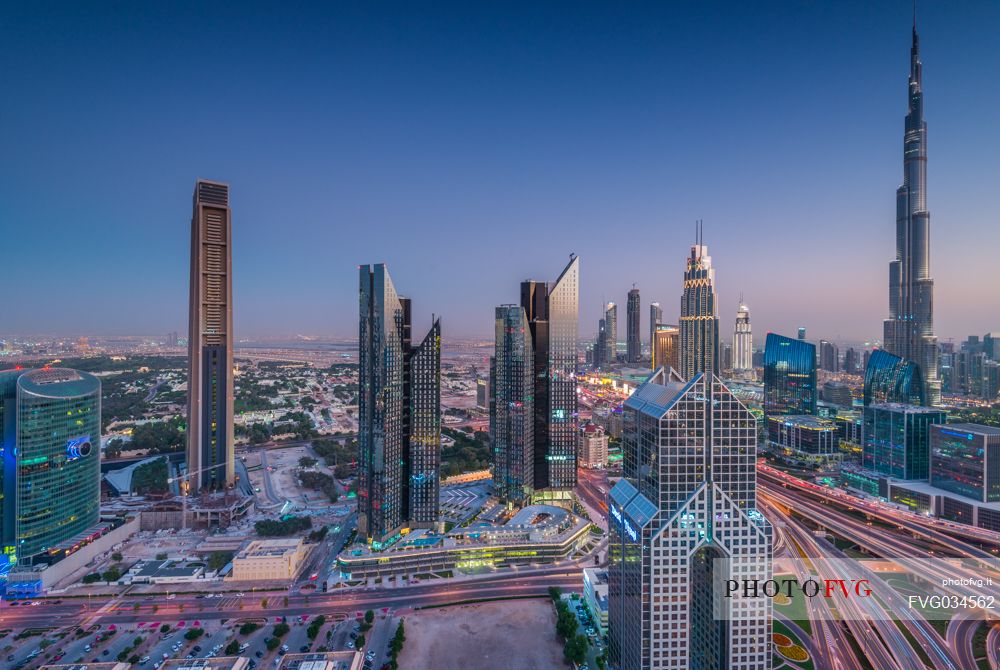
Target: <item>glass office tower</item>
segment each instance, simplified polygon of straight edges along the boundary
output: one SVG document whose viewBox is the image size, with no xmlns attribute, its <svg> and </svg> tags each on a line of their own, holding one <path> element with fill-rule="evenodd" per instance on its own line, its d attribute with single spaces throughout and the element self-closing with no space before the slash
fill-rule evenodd
<svg viewBox="0 0 1000 670">
<path fill-rule="evenodd" d="M 680 331 L 678 326 L 659 324 L 654 335 L 654 343 L 652 355 L 652 369 L 654 370 L 660 367 L 677 370 L 679 369 L 679 348 Z"/>
<path fill-rule="evenodd" d="M 738 592 L 728 599 L 719 585 L 726 580 L 768 580 L 771 576 L 771 527 L 756 508 L 756 419 L 716 376 L 699 373 L 685 383 L 677 373 L 658 369 L 625 401 L 623 421 L 623 476 L 609 492 L 608 600 L 610 663 L 616 670 L 761 669 L 770 667 L 771 604 L 762 591 L 754 597 Z"/>
<path fill-rule="evenodd" d="M 641 355 L 640 320 L 640 293 L 638 289 L 633 287 L 628 293 L 627 306 L 627 336 L 626 341 L 627 345 L 626 354 L 626 359 L 629 364 L 636 364 L 640 361 Z"/>
<path fill-rule="evenodd" d="M 17 376 L 16 441 L 17 448 L 13 473 L 4 472 L 5 478 L 14 475 L 14 518 L 18 562 L 46 562 L 46 554 L 53 556 L 73 547 L 60 545 L 95 527 L 99 520 L 100 483 L 101 385 L 97 377 L 70 369 L 53 368 L 34 370 Z"/>
<path fill-rule="evenodd" d="M 409 363 L 409 492 L 409 526 L 428 529 L 438 522 L 440 490 L 441 441 L 440 366 L 441 340 L 440 320 L 432 317 L 432 325 L 420 345 L 410 350 Z"/>
<path fill-rule="evenodd" d="M 764 386 L 764 411 L 766 416 L 793 415 L 816 415 L 818 396 L 816 362 L 816 349 L 814 345 L 801 339 L 794 339 L 773 333 L 768 333 L 766 337 L 763 368 Z"/>
<path fill-rule="evenodd" d="M 864 407 L 864 414 L 862 459 L 865 467 L 891 477 L 910 480 L 925 480 L 929 478 L 930 449 L 930 433 L 932 424 L 944 424 L 948 414 L 943 410 L 897 403 L 880 403 Z"/>
<path fill-rule="evenodd" d="M 650 322 L 649 326 L 650 334 L 649 343 L 651 353 L 655 343 L 655 337 L 656 327 L 663 322 L 663 313 L 661 305 L 657 302 L 650 303 Z"/>
<path fill-rule="evenodd" d="M 440 322 L 435 319 L 429 332 L 418 347 L 411 347 L 411 306 L 409 300 L 398 295 L 384 264 L 359 266 L 359 401 L 358 532 L 378 548 L 405 527 L 425 527 L 437 522 L 440 452 Z"/>
<path fill-rule="evenodd" d="M 930 426 L 930 483 L 934 486 L 985 503 L 1000 503 L 1000 428 L 970 423 L 936 425 Z"/>
<path fill-rule="evenodd" d="M 863 401 L 865 406 L 878 403 L 899 403 L 915 405 L 926 405 L 925 386 L 920 366 L 882 349 L 871 351 L 865 370 L 865 376 L 863 388 Z"/>
<path fill-rule="evenodd" d="M 14 369 L 0 372 L 0 480 L 3 484 L 0 488 L 0 548 L 2 552 L 0 559 L 0 572 L 6 572 L 5 567 L 16 562 L 15 512 L 16 498 L 16 472 L 17 380 L 25 371 Z"/>
<path fill-rule="evenodd" d="M 533 464 L 534 454 L 534 356 L 530 329 L 524 309 L 519 305 L 502 305 L 495 309 L 495 354 L 491 359 L 490 387 L 492 392 L 490 400 L 490 423 L 493 481 L 497 497 L 503 501 L 521 505 L 530 502 L 534 484 Z"/>
<path fill-rule="evenodd" d="M 608 369 L 617 362 L 617 304 L 610 302 L 605 306 L 604 321 L 605 326 L 604 335 L 604 340 L 602 344 L 602 353 L 604 357 L 603 366 Z"/>
<path fill-rule="evenodd" d="M 530 280 L 521 283 L 521 304 L 527 318 L 534 354 L 534 378 L 535 382 L 533 439 L 534 443 L 533 472 L 535 490 L 567 491 L 576 485 L 577 408 L 576 379 L 579 306 L 579 258 L 574 255 L 553 284 Z"/>
</svg>

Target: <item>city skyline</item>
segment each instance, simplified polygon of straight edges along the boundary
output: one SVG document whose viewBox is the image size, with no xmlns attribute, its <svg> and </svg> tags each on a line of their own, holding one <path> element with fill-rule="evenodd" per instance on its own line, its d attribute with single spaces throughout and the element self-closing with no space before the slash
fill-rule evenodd
<svg viewBox="0 0 1000 670">
<path fill-rule="evenodd" d="M 198 175 L 230 182 L 242 224 L 234 254 L 235 338 L 306 333 L 348 337 L 355 265 L 372 257 L 391 263 L 400 279 L 441 307 L 453 336 L 489 339 L 492 305 L 504 302 L 502 287 L 573 252 L 592 261 L 581 285 L 581 320 L 595 325 L 599 299 L 622 303 L 632 282 L 665 307 L 664 321 L 676 322 L 671 258 L 683 250 L 691 221 L 702 217 L 720 269 L 719 313 L 733 314 L 741 290 L 752 305 L 759 332 L 791 332 L 804 322 L 816 339 L 874 341 L 887 311 L 886 295 L 857 289 L 885 283 L 886 250 L 892 247 L 894 202 L 887 189 L 898 187 L 898 126 L 903 110 L 898 74 L 905 68 L 909 5 L 876 8 L 783 8 L 786 12 L 692 8 L 583 16 L 571 30 L 540 9 L 536 26 L 516 25 L 510 37 L 488 33 L 467 67 L 447 66 L 448 55 L 432 38 L 497 19 L 472 13 L 437 18 L 408 41 L 398 34 L 361 44 L 379 26 L 376 15 L 318 16 L 299 49 L 289 41 L 293 26 L 256 13 L 240 18 L 249 33 L 267 36 L 263 46 L 297 63 L 307 55 L 333 66 L 329 90 L 284 81 L 267 68 L 252 84 L 247 63 L 233 70 L 234 108 L 208 105 L 208 120 L 221 122 L 217 141 L 240 150 L 207 158 L 176 132 L 187 117 L 170 118 L 157 108 L 177 87 L 183 61 L 162 39 L 97 41 L 110 26 L 100 11 L 74 18 L 82 28 L 49 51 L 30 43 L 38 18 L 13 14 L 7 46 L 35 58 L 13 72 L 12 89 L 25 94 L 0 131 L 8 159 L 0 169 L 0 217 L 13 223 L 7 241 L 14 248 L 45 248 L 51 263 L 66 263 L 83 251 L 106 260 L 71 296 L 46 275 L 25 283 L 10 298 L 6 319 L 20 332 L 57 335 L 165 333 L 183 329 L 185 296 L 185 191 Z M 959 17 L 933 6 L 922 8 L 926 86 L 934 91 L 925 115 L 934 128 L 933 192 L 937 335 L 943 341 L 995 330 L 1000 298 L 983 285 L 968 285 L 963 274 L 968 263 L 988 265 L 997 235 L 988 206 L 996 141 L 987 133 L 990 96 L 978 83 L 998 66 L 987 31 L 995 6 Z M 690 118 L 659 90 L 705 102 L 743 93 L 749 128 Z M 512 258 L 503 244 L 495 250 L 476 231 L 501 225 L 516 231 L 537 230 L 537 244 Z M 390 100 L 413 101 L 416 89 L 443 94 L 447 102 L 412 107 L 412 118 L 384 113 L 362 123 L 357 114 Z M 791 296 L 760 264 L 777 237 L 786 248 L 783 271 L 795 274 L 802 290 Z M 658 69 L 710 28 L 719 35 L 686 56 L 685 63 L 703 59 L 704 85 L 682 71 Z M 375 226 L 391 235 L 426 229 L 415 243 L 426 263 L 413 265 L 409 245 L 366 240 L 351 231 Z M 436 111 L 452 122 L 450 131 L 433 125 L 426 138 L 447 142 L 434 156 L 404 128 L 429 122 Z M 313 148 L 293 129 L 255 133 L 260 123 L 302 115 L 301 131 L 323 128 Z M 596 138 L 585 144 L 591 161 L 568 154 L 590 131 L 634 121 L 628 135 L 604 134 L 619 150 Z M 542 92 L 572 66 L 575 73 L 602 56 L 611 60 L 587 79 L 576 73 L 558 99 Z M 474 64 L 500 83 L 496 93 L 468 85 L 449 95 L 445 83 L 461 82 Z M 714 175 L 722 150 L 769 156 L 761 175 L 743 161 Z M 84 95 L 72 77 L 85 66 L 95 90 L 85 95 L 71 124 L 63 111 L 70 99 Z M 418 57 L 411 68 L 380 85 L 363 83 L 408 53 Z M 448 275 L 422 269 L 446 261 L 467 280 L 468 296 L 452 296 Z M 133 69 L 110 59 L 110 45 L 149 65 L 148 82 L 136 83 Z M 622 37 L 599 40 L 592 54 L 580 47 L 610 17 L 621 24 Z M 840 185 L 832 206 L 817 212 L 807 196 L 835 178 Z M 160 17 L 149 7 L 128 16 L 138 36 L 149 36 Z M 279 91 L 290 95 L 288 105 L 247 112 L 247 100 Z M 138 86 L 125 111 L 109 110 L 111 84 Z M 833 148 L 802 140 L 815 134 L 817 119 L 845 145 Z M 228 47 L 215 47 L 223 65 L 246 55 L 249 45 L 236 38 Z M 327 52 L 317 38 L 356 27 L 358 36 Z M 731 55 L 754 47 L 756 56 L 733 83 Z M 46 123 L 48 139 L 40 144 L 10 130 Z M 514 112 L 505 125 L 487 111 L 502 94 Z M 16 278 L 30 275 L 31 257 L 15 253 L 10 261 Z M 455 202 L 435 185 L 433 176 L 470 192 Z M 337 116 L 343 87 L 359 92 L 357 106 Z M 653 236 L 672 240 L 637 252 L 628 240 Z M 738 185 L 730 200 L 714 197 L 719 178 Z M 146 215 L 138 229 L 122 213 L 141 203 Z M 811 230 L 835 231 L 836 244 L 819 247 Z M 750 88 L 771 95 L 772 103 L 746 102 Z M 378 140 L 370 146 L 343 136 L 353 129 Z M 674 24 L 686 26 L 691 36 L 669 43 Z M 199 27 L 176 31 L 178 43 L 198 37 Z M 607 165 L 629 163 L 628 184 Z M 616 85 L 609 76 L 621 67 L 635 74 Z M 627 226 L 629 236 L 586 235 Z M 851 257 L 851 273 L 843 273 L 837 249 Z M 367 56 L 367 67 L 347 67 L 352 55 Z M 471 242 L 474 251 L 456 255 L 454 244 Z M 37 79 L 65 83 L 40 92 Z M 581 119 L 563 125 L 568 104 Z M 762 48 L 777 33 L 786 46 Z M 87 228 L 85 239 L 57 233 Z M 138 141 L 141 159 L 122 151 Z M 104 179 L 112 163 L 124 178 Z M 837 88 L 834 104 L 825 93 L 831 81 Z M 528 151 L 527 140 L 553 151 Z M 58 51 L 73 48 L 72 65 Z M 519 155 L 500 147 L 506 137 Z M 41 196 L 57 188 L 58 202 Z M 730 235 L 741 226 L 752 234 Z"/>
</svg>

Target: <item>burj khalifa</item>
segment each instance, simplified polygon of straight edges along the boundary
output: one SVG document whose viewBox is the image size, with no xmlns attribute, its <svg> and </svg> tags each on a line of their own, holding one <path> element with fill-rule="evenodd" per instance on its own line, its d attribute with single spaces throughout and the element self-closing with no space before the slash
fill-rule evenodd
<svg viewBox="0 0 1000 670">
<path fill-rule="evenodd" d="M 933 280 L 930 274 L 930 217 L 926 203 L 927 169 L 927 130 L 923 115 L 922 66 L 919 56 L 919 38 L 914 24 L 912 38 L 908 113 L 905 120 L 903 184 L 897 189 L 896 256 L 889 267 L 889 297 L 890 317 L 884 321 L 884 348 L 889 352 L 918 363 L 927 386 L 925 396 L 928 404 L 939 404 L 941 395 L 941 384 L 938 371 L 937 339 L 933 332 Z"/>
</svg>

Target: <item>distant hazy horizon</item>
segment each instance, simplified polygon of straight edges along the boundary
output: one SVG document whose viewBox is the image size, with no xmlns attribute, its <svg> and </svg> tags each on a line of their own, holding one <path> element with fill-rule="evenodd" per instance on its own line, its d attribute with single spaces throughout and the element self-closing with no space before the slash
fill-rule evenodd
<svg viewBox="0 0 1000 670">
<path fill-rule="evenodd" d="M 803 324 L 811 340 L 860 341 L 879 339 L 888 310 L 887 276 L 894 249 L 895 193 L 901 174 L 912 3 L 787 3 L 773 0 L 760 3 L 678 3 L 623 7 L 359 5 L 289 12 L 285 7 L 219 3 L 11 5 L 0 22 L 0 54 L 7 65 L 0 117 L 0 204 L 6 281 L 0 330 L 61 336 L 186 333 L 191 192 L 198 176 L 232 185 L 235 337 L 312 334 L 350 339 L 357 330 L 357 264 L 386 261 L 398 291 L 413 299 L 414 330 L 427 329 L 432 312 L 441 316 L 445 339 L 490 339 L 494 306 L 517 301 L 521 279 L 555 280 L 572 252 L 581 256 L 581 338 L 593 337 L 603 302 L 619 303 L 619 337 L 624 339 L 626 293 L 635 282 L 641 290 L 641 331 L 647 340 L 649 302 L 660 302 L 666 322 L 676 322 L 685 260 L 699 218 L 716 268 L 722 338 L 730 340 L 740 293 L 750 307 L 757 346 L 769 330 L 791 335 Z M 1000 102 L 1000 52 L 994 47 L 1000 4 L 982 1 L 921 6 L 919 23 L 929 144 L 929 178 L 936 333 L 942 342 L 1000 330 L 1000 293 L 995 271 L 1000 243 L 996 198 L 1000 136 L 992 132 Z"/>
</svg>

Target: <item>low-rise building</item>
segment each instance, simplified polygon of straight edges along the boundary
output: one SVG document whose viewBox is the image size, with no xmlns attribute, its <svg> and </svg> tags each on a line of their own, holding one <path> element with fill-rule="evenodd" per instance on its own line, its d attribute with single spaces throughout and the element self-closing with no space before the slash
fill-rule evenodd
<svg viewBox="0 0 1000 670">
<path fill-rule="evenodd" d="M 303 540 L 299 538 L 284 538 L 254 541 L 238 552 L 232 562 L 233 568 L 229 579 L 236 581 L 294 579 L 307 553 Z"/>
<path fill-rule="evenodd" d="M 364 663 L 364 657 L 361 651 L 345 651 L 322 652 L 298 654 L 288 654 L 283 656 L 278 670 L 359 670 Z"/>
<path fill-rule="evenodd" d="M 168 560 L 154 560 L 140 561 L 131 567 L 124 576 L 122 582 L 127 583 L 171 584 L 190 582 L 205 578 L 206 567 L 204 563 L 194 561 L 188 562 Z"/>
<path fill-rule="evenodd" d="M 583 573 L 583 589 L 584 599 L 597 624 L 599 632 L 602 636 L 607 633 L 608 621 L 608 574 L 606 569 L 600 568 L 584 568 Z"/>
<path fill-rule="evenodd" d="M 837 423 L 811 415 L 786 415 L 767 417 L 767 440 L 771 451 L 783 456 L 797 460 L 817 464 L 837 460 L 841 457 L 838 448 L 839 437 Z"/>
<path fill-rule="evenodd" d="M 216 657 L 196 659 L 170 659 L 164 661 L 159 670 L 250 670 L 250 658 L 241 656 L 230 656 L 228 657 Z"/>
<path fill-rule="evenodd" d="M 581 428 L 580 435 L 580 446 L 578 456 L 578 462 L 581 467 L 596 468 L 602 468 L 606 466 L 608 461 L 608 447 L 609 439 L 603 428 L 593 423 L 588 423 Z"/>
</svg>

